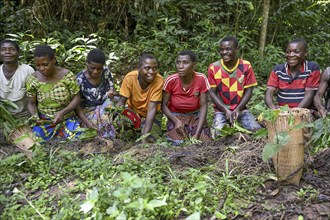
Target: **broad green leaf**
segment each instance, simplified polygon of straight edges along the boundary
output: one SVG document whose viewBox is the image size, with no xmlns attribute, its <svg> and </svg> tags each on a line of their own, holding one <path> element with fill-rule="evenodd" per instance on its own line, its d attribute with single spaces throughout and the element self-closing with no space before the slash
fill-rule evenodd
<svg viewBox="0 0 330 220">
<path fill-rule="evenodd" d="M 262 128 L 258 130 L 253 133 L 252 136 L 255 140 L 256 139 L 266 138 L 268 134 L 268 130 L 266 128 Z"/>
<path fill-rule="evenodd" d="M 121 175 L 122 179 L 127 182 L 130 182 L 133 178 L 133 177 L 130 173 L 126 172 L 122 172 Z"/>
<path fill-rule="evenodd" d="M 237 123 L 234 123 L 234 127 L 238 130 L 237 131 L 248 134 L 252 134 L 252 132 L 242 127 Z"/>
<path fill-rule="evenodd" d="M 275 134 L 274 139 L 273 138 L 274 143 L 282 145 L 284 145 L 288 144 L 291 138 L 291 137 L 287 131 L 280 131 L 282 132 L 277 132 L 279 133 Z"/>
<path fill-rule="evenodd" d="M 113 216 L 115 216 L 119 214 L 119 212 L 117 206 L 113 205 L 114 206 L 110 206 L 106 211 L 107 214 Z"/>
<path fill-rule="evenodd" d="M 89 212 L 94 206 L 95 202 L 93 201 L 88 201 L 86 202 L 79 207 L 81 207 L 80 211 L 83 211 L 85 213 Z"/>
<path fill-rule="evenodd" d="M 216 211 L 215 214 L 214 214 L 217 219 L 227 219 L 226 215 L 225 215 L 218 211 Z"/>
<path fill-rule="evenodd" d="M 148 202 L 147 205 L 148 209 L 152 209 L 153 210 L 154 208 L 163 206 L 167 205 L 166 201 L 162 200 L 152 200 Z"/>
<path fill-rule="evenodd" d="M 97 200 L 98 198 L 98 191 L 96 187 L 95 186 L 91 192 L 90 191 L 89 198 L 87 199 L 92 200 Z"/>
<path fill-rule="evenodd" d="M 198 212 L 196 212 L 192 214 L 187 217 L 186 220 L 200 220 L 200 213 Z"/>
<path fill-rule="evenodd" d="M 284 145 L 278 144 L 273 144 L 267 143 L 263 149 L 262 156 L 263 161 L 265 162 L 273 156 L 280 151 L 283 146 Z"/>
<path fill-rule="evenodd" d="M 203 198 L 202 197 L 198 197 L 195 201 L 195 204 L 200 204 L 203 200 Z"/>
<path fill-rule="evenodd" d="M 135 177 L 131 183 L 130 186 L 133 188 L 141 188 L 143 185 L 144 181 L 145 180 L 139 177 Z"/>
<path fill-rule="evenodd" d="M 138 209 L 142 210 L 144 206 L 144 200 L 142 198 L 138 198 L 138 200 L 136 201 L 134 201 L 130 203 L 125 207 L 129 208 Z"/>
<path fill-rule="evenodd" d="M 120 215 L 119 214 L 116 218 L 116 220 L 126 220 L 127 218 L 125 213 L 123 212 L 121 212 Z"/>
</svg>

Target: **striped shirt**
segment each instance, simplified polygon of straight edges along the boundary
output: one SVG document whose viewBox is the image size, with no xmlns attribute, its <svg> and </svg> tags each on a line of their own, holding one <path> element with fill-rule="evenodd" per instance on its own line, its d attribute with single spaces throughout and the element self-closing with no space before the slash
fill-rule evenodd
<svg viewBox="0 0 330 220">
<path fill-rule="evenodd" d="M 299 72 L 293 77 L 290 73 L 290 71 L 287 63 L 283 64 L 276 65 L 272 71 L 269 78 L 267 85 L 269 87 L 273 87 L 278 89 L 277 93 L 277 97 L 278 105 L 281 106 L 287 105 L 291 108 L 297 107 L 303 99 L 305 94 L 305 90 L 317 90 L 318 88 L 320 77 L 320 69 L 318 65 L 314 62 L 304 61 Z"/>
</svg>

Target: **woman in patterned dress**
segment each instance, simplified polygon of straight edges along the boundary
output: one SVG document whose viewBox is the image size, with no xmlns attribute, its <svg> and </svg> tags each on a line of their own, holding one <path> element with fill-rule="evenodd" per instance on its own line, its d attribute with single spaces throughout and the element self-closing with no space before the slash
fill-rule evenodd
<svg viewBox="0 0 330 220">
<path fill-rule="evenodd" d="M 97 49 L 93 49 L 88 53 L 86 63 L 86 69 L 78 73 L 76 77 L 80 88 L 81 99 L 81 103 L 82 115 L 81 111 L 77 111 L 78 115 L 82 120 L 84 124 L 88 127 L 96 128 L 100 137 L 113 139 L 115 136 L 115 130 L 112 121 L 112 115 L 105 108 L 110 108 L 113 104 L 116 93 L 113 85 L 113 81 L 111 73 L 107 67 L 104 67 L 105 63 L 105 55 L 102 50 Z"/>
<path fill-rule="evenodd" d="M 31 76 L 27 80 L 28 111 L 36 121 L 36 125 L 34 125 L 32 129 L 36 136 L 40 137 L 44 140 L 47 141 L 53 138 L 58 139 L 62 138 L 69 139 L 74 139 L 78 137 L 80 133 L 76 131 L 80 126 L 74 111 L 80 102 L 79 87 L 72 72 L 67 69 L 59 67 L 55 65 L 56 61 L 55 53 L 51 47 L 47 45 L 38 45 L 34 52 L 34 61 L 37 71 Z"/>
</svg>

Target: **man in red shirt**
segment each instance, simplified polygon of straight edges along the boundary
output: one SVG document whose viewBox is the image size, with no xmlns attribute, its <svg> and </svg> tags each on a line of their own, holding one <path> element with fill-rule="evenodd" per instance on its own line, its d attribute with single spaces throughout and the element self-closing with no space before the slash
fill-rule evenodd
<svg viewBox="0 0 330 220">
<path fill-rule="evenodd" d="M 315 93 L 318 89 L 320 77 L 320 69 L 317 63 L 308 61 L 305 60 L 307 53 L 307 42 L 303 39 L 296 39 L 289 42 L 286 51 L 287 62 L 283 64 L 279 64 L 275 66 L 271 73 L 267 84 L 267 88 L 265 98 L 265 102 L 268 107 L 272 109 L 278 108 L 273 101 L 274 92 L 277 92 L 277 101 L 279 106 L 287 105 L 291 108 L 298 107 L 303 108 L 307 108 L 311 107 Z"/>
<path fill-rule="evenodd" d="M 221 59 L 211 64 L 208 69 L 208 78 L 211 88 L 210 95 L 215 107 L 215 113 L 213 123 L 213 138 L 216 138 L 225 124 L 232 123 L 236 120 L 246 129 L 251 130 L 256 130 L 260 128 L 260 126 L 256 121 L 253 115 L 248 111 L 246 106 L 252 95 L 253 89 L 257 84 L 253 69 L 249 61 L 237 58 L 237 53 L 239 48 L 237 39 L 232 36 L 227 36 L 222 39 L 219 46 Z"/>
</svg>

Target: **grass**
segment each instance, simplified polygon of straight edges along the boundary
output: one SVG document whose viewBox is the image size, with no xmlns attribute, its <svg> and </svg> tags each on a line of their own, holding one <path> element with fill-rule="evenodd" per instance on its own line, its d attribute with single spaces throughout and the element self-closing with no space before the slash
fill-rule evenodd
<svg viewBox="0 0 330 220">
<path fill-rule="evenodd" d="M 215 216 L 219 219 L 239 215 L 244 216 L 243 208 L 247 206 L 253 198 L 257 187 L 261 185 L 264 177 L 258 176 L 233 175 L 229 169 L 220 174 L 213 165 L 199 168 L 189 168 L 182 170 L 176 170 L 172 168 L 167 159 L 158 153 L 141 162 L 136 159 L 129 154 L 120 155 L 120 162 L 113 163 L 114 158 L 108 155 L 93 155 L 86 157 L 79 156 L 76 152 L 68 151 L 64 148 L 48 151 L 38 149 L 36 159 L 32 164 L 21 154 L 14 154 L 0 161 L 0 189 L 3 193 L 0 197 L 1 219 L 177 219 L 189 217 L 191 219 Z"/>
</svg>

